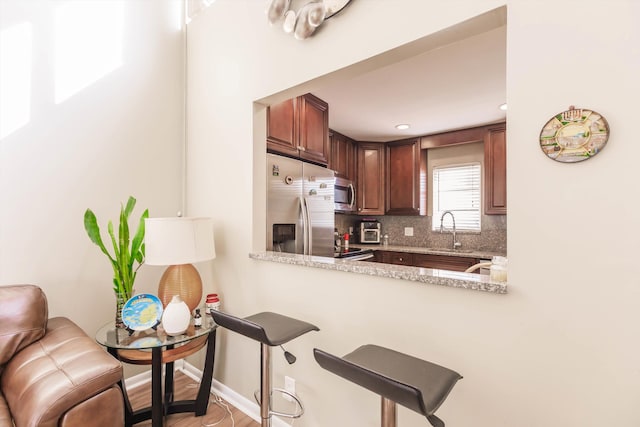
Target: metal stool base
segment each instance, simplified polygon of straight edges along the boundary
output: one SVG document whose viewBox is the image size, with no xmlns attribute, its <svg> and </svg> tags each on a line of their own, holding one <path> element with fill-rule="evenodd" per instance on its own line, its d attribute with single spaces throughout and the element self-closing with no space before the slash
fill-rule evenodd
<svg viewBox="0 0 640 427">
<path fill-rule="evenodd" d="M 397 427 L 397 404 L 393 401 L 382 396 L 381 401 L 381 427 Z"/>
</svg>

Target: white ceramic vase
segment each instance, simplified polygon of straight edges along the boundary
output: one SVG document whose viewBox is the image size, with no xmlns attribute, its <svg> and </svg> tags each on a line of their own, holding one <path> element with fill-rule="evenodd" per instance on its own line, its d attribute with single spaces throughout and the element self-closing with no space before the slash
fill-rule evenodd
<svg viewBox="0 0 640 427">
<path fill-rule="evenodd" d="M 162 316 L 162 324 L 166 334 L 172 336 L 180 335 L 186 332 L 191 320 L 191 313 L 186 303 L 177 295 L 175 295 L 165 309 Z"/>
</svg>

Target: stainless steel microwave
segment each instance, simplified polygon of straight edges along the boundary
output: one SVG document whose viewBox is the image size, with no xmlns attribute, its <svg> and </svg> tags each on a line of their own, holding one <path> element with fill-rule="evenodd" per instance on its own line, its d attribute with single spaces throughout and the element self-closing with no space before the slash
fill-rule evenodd
<svg viewBox="0 0 640 427">
<path fill-rule="evenodd" d="M 352 213 L 356 211 L 356 199 L 355 188 L 352 181 L 340 177 L 336 177 L 334 188 L 334 196 L 335 212 L 346 213 Z"/>
</svg>

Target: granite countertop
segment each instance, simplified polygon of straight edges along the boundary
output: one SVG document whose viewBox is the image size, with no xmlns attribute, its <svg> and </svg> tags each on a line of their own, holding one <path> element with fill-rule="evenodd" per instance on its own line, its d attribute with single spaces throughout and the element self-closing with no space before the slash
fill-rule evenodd
<svg viewBox="0 0 640 427">
<path fill-rule="evenodd" d="M 459 288 L 501 294 L 507 294 L 507 283 L 494 282 L 486 275 L 416 267 L 360 261 L 277 252 L 262 252 L 248 254 L 251 259 L 274 262 L 355 273 L 412 281 L 421 283 Z M 390 246 L 384 247 L 380 246 L 378 250 L 396 250 L 401 247 Z M 411 252 L 420 248 L 411 248 Z M 373 250 L 373 245 L 369 245 Z"/>
<path fill-rule="evenodd" d="M 355 244 L 354 246 L 366 249 L 390 251 L 413 253 L 428 254 L 445 255 L 465 257 L 476 258 L 490 260 L 494 256 L 505 256 L 507 254 L 476 249 L 456 249 L 430 248 L 406 246 L 392 245 L 385 246 L 381 244 Z"/>
</svg>

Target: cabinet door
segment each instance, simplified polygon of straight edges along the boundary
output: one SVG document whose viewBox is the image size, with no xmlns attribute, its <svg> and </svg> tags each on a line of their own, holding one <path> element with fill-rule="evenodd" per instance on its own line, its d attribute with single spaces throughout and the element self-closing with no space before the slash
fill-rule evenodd
<svg viewBox="0 0 640 427">
<path fill-rule="evenodd" d="M 329 168 L 336 171 L 336 176 L 355 181 L 355 145 L 354 141 L 343 135 L 337 132 L 330 130 L 330 159 Z"/>
<path fill-rule="evenodd" d="M 441 255 L 421 254 L 413 253 L 413 265 L 419 267 L 457 271 L 464 271 L 471 266 L 476 264 L 479 260 L 475 258 L 455 256 Z"/>
<path fill-rule="evenodd" d="M 415 139 L 386 143 L 386 214 L 393 215 L 418 215 L 420 212 L 420 178 L 421 156 L 420 140 L 416 137 Z"/>
<path fill-rule="evenodd" d="M 415 254 L 403 252 L 387 251 L 379 251 L 382 252 L 382 262 L 384 263 L 400 265 L 412 266 L 414 262 L 413 258 Z"/>
<path fill-rule="evenodd" d="M 384 215 L 384 184 L 385 180 L 384 171 L 384 145 L 381 143 L 358 143 L 357 148 L 357 187 L 356 196 L 357 200 L 358 214 L 363 215 Z"/>
<path fill-rule="evenodd" d="M 506 129 L 504 126 L 488 129 L 484 142 L 485 178 L 485 214 L 506 214 L 507 210 L 506 167 Z"/>
<path fill-rule="evenodd" d="M 329 160 L 329 153 L 328 104 L 320 99 L 310 94 L 299 97 L 300 103 L 300 157 L 309 160 L 326 165 Z"/>
<path fill-rule="evenodd" d="M 297 107 L 297 99 L 290 99 L 283 102 L 276 104 L 270 106 L 267 111 L 267 150 L 285 154 L 294 155 L 298 155 L 298 132 Z"/>
</svg>

